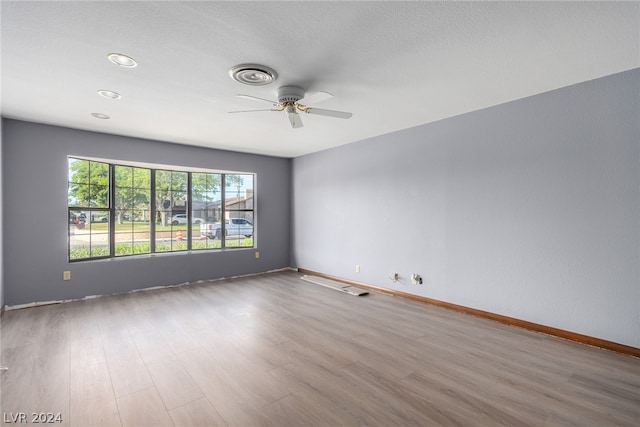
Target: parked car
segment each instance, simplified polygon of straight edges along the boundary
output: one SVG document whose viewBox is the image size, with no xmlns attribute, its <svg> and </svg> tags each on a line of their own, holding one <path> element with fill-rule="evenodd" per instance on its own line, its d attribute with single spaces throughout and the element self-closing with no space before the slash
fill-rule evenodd
<svg viewBox="0 0 640 427">
<path fill-rule="evenodd" d="M 176 214 L 171 217 L 171 224 L 174 225 L 183 224 L 187 224 L 187 218 L 188 218 L 187 214 Z M 202 223 L 202 219 L 198 218 L 194 218 L 192 222 L 194 224 L 200 224 Z"/>
<path fill-rule="evenodd" d="M 74 224 L 79 227 L 82 226 L 82 227 L 86 224 L 87 220 L 87 216 L 83 213 L 79 213 L 78 215 L 71 213 L 69 215 L 69 222 L 70 224 Z"/>
<path fill-rule="evenodd" d="M 225 236 L 244 236 L 248 238 L 253 235 L 253 224 L 249 220 L 242 218 L 231 218 L 225 220 Z M 200 225 L 200 233 L 210 239 L 222 239 L 222 227 L 221 223 L 209 223 Z"/>
</svg>

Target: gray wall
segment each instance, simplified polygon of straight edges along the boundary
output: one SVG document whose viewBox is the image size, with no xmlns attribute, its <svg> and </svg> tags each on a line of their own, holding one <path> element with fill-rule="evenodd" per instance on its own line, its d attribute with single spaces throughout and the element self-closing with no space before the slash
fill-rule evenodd
<svg viewBox="0 0 640 427">
<path fill-rule="evenodd" d="M 640 211 L 639 207 L 640 149 L 640 70 L 637 69 L 517 101 L 298 158 L 293 160 L 293 211 L 294 215 L 292 265 L 357 281 L 471 307 L 624 344 L 640 347 Z M 407 279 L 413 271 L 424 276 L 424 285 L 415 286 Z M 395 284 L 387 277 L 397 271 L 404 279 Z M 362 266 L 359 274 L 355 272 L 355 264 Z"/>
<path fill-rule="evenodd" d="M 2 160 L 5 180 L 3 197 L 4 215 L 4 281 L 5 303 L 11 305 L 125 292 L 147 287 L 263 272 L 288 267 L 290 258 L 290 197 L 291 161 L 286 159 L 214 150 L 82 131 L 5 119 Z M 67 155 L 84 156 L 256 173 L 256 239 L 261 258 L 255 259 L 254 250 L 232 250 L 213 252 L 170 255 L 158 255 L 72 263 L 67 262 Z M 61 279 L 64 270 L 71 270 L 72 280 L 67 282 Z"/>
</svg>

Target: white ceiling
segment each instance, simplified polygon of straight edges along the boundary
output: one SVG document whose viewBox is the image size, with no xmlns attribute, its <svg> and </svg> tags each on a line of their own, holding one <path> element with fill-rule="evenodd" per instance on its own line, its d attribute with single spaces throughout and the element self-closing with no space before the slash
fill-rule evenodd
<svg viewBox="0 0 640 427">
<path fill-rule="evenodd" d="M 640 2 L 531 2 L 213 2 L 209 1 L 43 2 L 3 1 L 1 6 L 2 116 L 10 118 L 186 144 L 287 157 L 293 157 L 491 106 L 640 66 Z M 283 111 L 231 114 L 227 111 L 270 107 L 235 95 L 246 94 L 275 100 L 278 86 L 296 84 L 308 91 L 329 91 L 335 96 L 317 107 L 353 112 L 350 120 L 303 114 L 304 129 L 292 129 Z M 229 68 L 247 62 L 267 65 L 278 71 L 279 79 L 269 86 L 251 87 L 230 80 Z M 138 68 L 126 69 L 111 64 L 106 58 L 109 52 L 124 53 L 138 60 Z M 96 95 L 100 88 L 122 93 L 122 100 L 111 100 Z M 109 114 L 111 120 L 100 120 L 89 115 L 94 112 Z"/>
</svg>

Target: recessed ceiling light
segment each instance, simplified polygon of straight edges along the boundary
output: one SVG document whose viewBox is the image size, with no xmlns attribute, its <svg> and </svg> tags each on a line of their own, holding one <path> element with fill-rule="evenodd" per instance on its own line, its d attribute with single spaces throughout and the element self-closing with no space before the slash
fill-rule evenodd
<svg viewBox="0 0 640 427">
<path fill-rule="evenodd" d="M 137 66 L 137 62 L 132 58 L 126 55 L 118 53 L 110 53 L 108 56 L 109 61 L 115 64 L 123 67 L 132 68 Z"/>
<path fill-rule="evenodd" d="M 110 119 L 110 116 L 106 115 L 108 114 L 98 113 L 91 113 L 92 116 L 99 119 L 102 119 L 107 120 L 105 119 Z"/>
<path fill-rule="evenodd" d="M 277 73 L 272 69 L 263 65 L 253 64 L 241 64 L 230 69 L 229 74 L 233 80 L 244 84 L 256 86 L 266 85 L 271 83 L 277 79 Z"/>
<path fill-rule="evenodd" d="M 102 96 L 106 98 L 115 99 L 120 99 L 121 97 L 122 96 L 118 93 L 113 91 L 107 90 L 98 90 L 97 93 Z"/>
</svg>

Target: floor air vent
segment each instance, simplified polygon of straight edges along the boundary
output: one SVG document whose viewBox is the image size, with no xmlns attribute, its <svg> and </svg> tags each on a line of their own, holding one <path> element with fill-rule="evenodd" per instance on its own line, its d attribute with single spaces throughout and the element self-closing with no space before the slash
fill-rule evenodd
<svg viewBox="0 0 640 427">
<path fill-rule="evenodd" d="M 346 293 L 357 296 L 362 296 L 370 294 L 368 291 L 336 281 L 315 276 L 305 275 L 301 277 L 301 279 L 311 283 L 329 288 Z"/>
</svg>

